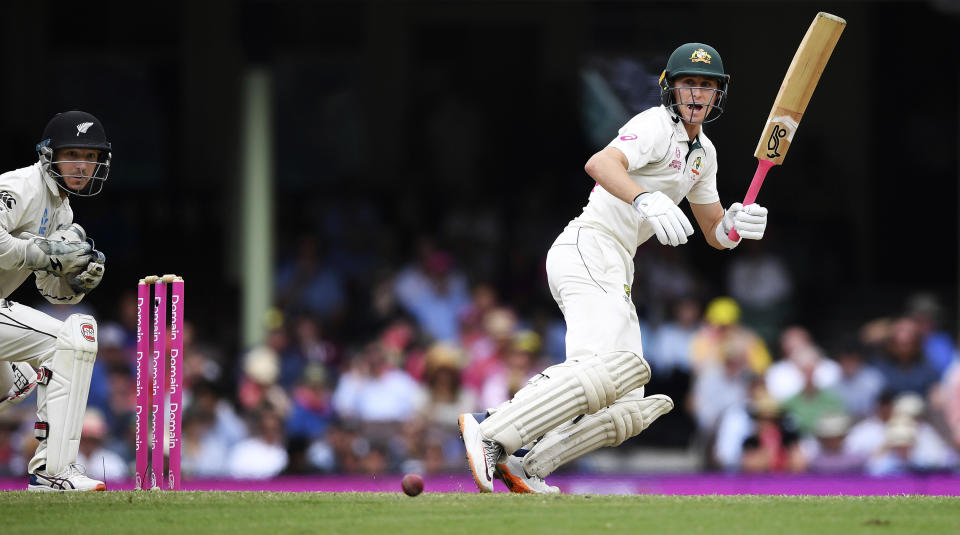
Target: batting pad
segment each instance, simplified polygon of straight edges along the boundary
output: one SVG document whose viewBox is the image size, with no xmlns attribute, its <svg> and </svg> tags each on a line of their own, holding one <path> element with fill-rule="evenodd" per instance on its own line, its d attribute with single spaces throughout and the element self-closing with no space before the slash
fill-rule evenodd
<svg viewBox="0 0 960 535">
<path fill-rule="evenodd" d="M 68 317 L 58 334 L 57 347 L 51 359 L 45 364 L 52 372 L 49 383 L 38 387 L 38 420 L 47 423 L 47 438 L 43 440 L 28 468 L 31 473 L 37 470 L 41 465 L 46 464 L 46 473 L 53 475 L 60 473 L 77 459 L 82 426 L 94 363 L 97 353 L 97 324 L 92 316 L 75 314 Z"/>
<path fill-rule="evenodd" d="M 531 381 L 515 395 L 513 399 L 499 406 L 497 410 L 479 425 L 482 435 L 501 444 L 506 452 L 514 451 L 562 423 L 582 414 L 592 414 L 611 404 L 621 396 L 647 383 L 650 377 L 649 365 L 641 355 L 628 351 L 618 351 L 579 359 L 571 359 L 562 364 L 549 367 Z"/>
<path fill-rule="evenodd" d="M 660 416 L 670 411 L 674 405 L 671 399 L 664 395 L 652 395 L 644 398 L 642 389 L 628 394 L 611 405 L 597 412 L 560 426 L 548 432 L 524 457 L 524 470 L 529 474 L 544 478 L 564 464 L 585 454 L 603 447 L 619 445 L 628 438 L 638 435 Z"/>
</svg>

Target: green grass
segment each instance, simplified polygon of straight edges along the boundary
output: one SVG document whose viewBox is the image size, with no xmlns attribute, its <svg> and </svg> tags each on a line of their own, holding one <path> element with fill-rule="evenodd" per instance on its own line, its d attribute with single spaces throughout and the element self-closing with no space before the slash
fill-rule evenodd
<svg viewBox="0 0 960 535">
<path fill-rule="evenodd" d="M 523 535 L 572 533 L 579 535 L 624 533 L 633 535 L 770 533 L 777 535 L 800 534 L 881 534 L 908 533 L 933 534 L 960 533 L 960 498 L 918 496 L 864 497 L 730 496 L 607 496 L 591 495 L 537 496 L 504 494 L 426 493 L 413 499 L 399 493 L 153 492 L 116 492 L 73 494 L 16 492 L 0 492 L 0 532 L 13 534 L 38 532 L 77 535 L 92 533 L 99 535 L 141 534 L 222 533 L 286 534 L 290 533 L 387 534 L 510 534 Z"/>
</svg>

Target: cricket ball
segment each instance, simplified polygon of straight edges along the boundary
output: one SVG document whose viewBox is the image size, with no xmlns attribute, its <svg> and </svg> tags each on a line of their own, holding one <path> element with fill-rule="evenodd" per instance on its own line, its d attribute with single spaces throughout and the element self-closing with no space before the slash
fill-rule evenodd
<svg viewBox="0 0 960 535">
<path fill-rule="evenodd" d="M 401 485 L 404 492 L 409 496 L 418 496 L 423 490 L 424 486 L 424 482 L 421 476 L 416 474 L 408 474 L 403 477 Z"/>
</svg>

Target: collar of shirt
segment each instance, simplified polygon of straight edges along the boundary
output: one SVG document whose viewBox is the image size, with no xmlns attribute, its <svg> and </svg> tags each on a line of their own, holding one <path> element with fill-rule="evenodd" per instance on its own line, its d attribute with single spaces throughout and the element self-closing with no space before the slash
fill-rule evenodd
<svg viewBox="0 0 960 535">
<path fill-rule="evenodd" d="M 55 179 L 47 173 L 43 171 L 43 169 L 39 162 L 37 164 L 43 182 L 52 195 L 62 202 L 65 199 L 61 199 L 60 192 L 61 190 Z"/>
<path fill-rule="evenodd" d="M 662 105 L 660 105 L 674 134 L 675 141 L 687 143 L 690 141 L 689 136 L 680 117 L 671 110 Z"/>
</svg>

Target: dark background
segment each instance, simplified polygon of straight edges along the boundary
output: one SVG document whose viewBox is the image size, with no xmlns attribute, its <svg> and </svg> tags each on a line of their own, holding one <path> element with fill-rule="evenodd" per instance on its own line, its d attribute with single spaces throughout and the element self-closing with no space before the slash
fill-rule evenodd
<svg viewBox="0 0 960 535">
<path fill-rule="evenodd" d="M 108 275 L 91 300 L 105 320 L 116 316 L 137 279 L 147 273 L 178 272 L 190 282 L 189 317 L 229 355 L 238 351 L 237 226 L 242 88 L 246 69 L 262 66 L 274 75 L 278 258 L 288 252 L 296 237 L 323 227 L 323 242 L 376 254 L 384 264 L 402 264 L 413 254 L 416 238 L 430 233 L 446 244 L 472 278 L 490 280 L 522 311 L 554 310 L 539 272 L 548 246 L 565 223 L 579 212 L 592 185 L 582 166 L 595 150 L 582 125 L 580 70 L 592 56 L 663 57 L 683 42 L 702 41 L 717 47 L 732 78 L 728 108 L 706 131 L 720 151 L 719 189 L 724 206 L 741 198 L 754 171 L 753 149 L 791 57 L 817 10 L 844 16 L 849 23 L 811 102 L 784 166 L 771 170 L 759 200 L 772 211 L 766 244 L 787 259 L 796 278 L 794 318 L 823 336 L 851 328 L 876 315 L 898 313 L 907 293 L 933 290 L 953 312 L 957 296 L 958 102 L 957 6 L 950 2 L 455 2 L 325 2 L 216 0 L 200 2 L 75 4 L 46 1 L 4 3 L 0 23 L 4 82 L 0 86 L 0 168 L 7 170 L 30 165 L 44 124 L 56 112 L 80 108 L 100 117 L 114 146 L 114 166 L 101 196 L 72 201 L 76 215 L 108 256 Z M 697 236 L 682 251 L 719 294 L 728 254 L 716 253 Z M 498 232 L 452 232 L 452 220 L 497 226 Z M 24 285 L 14 298 L 34 300 L 33 289 Z M 345 332 L 362 337 L 362 325 Z"/>
</svg>

